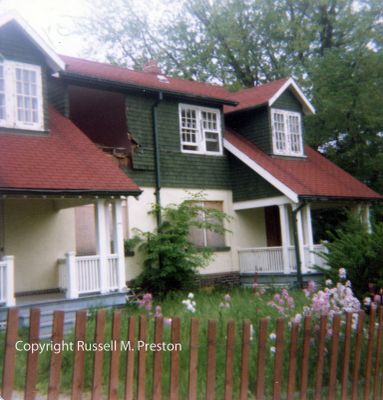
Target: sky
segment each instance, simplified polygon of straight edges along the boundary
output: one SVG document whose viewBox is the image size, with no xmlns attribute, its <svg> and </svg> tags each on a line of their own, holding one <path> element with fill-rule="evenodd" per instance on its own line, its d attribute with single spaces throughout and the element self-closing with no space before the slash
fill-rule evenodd
<svg viewBox="0 0 383 400">
<path fill-rule="evenodd" d="M 87 12 L 87 0 L 0 0 L 0 14 L 9 11 L 15 11 L 23 17 L 27 22 L 44 40 L 49 45 L 58 53 L 67 55 L 78 56 L 82 56 L 83 43 L 82 39 L 74 33 L 75 20 L 85 16 Z"/>
</svg>

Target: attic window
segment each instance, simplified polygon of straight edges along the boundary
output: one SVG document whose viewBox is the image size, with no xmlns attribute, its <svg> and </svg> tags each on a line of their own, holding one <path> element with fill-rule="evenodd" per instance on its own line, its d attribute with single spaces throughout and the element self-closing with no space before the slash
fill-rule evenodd
<svg viewBox="0 0 383 400">
<path fill-rule="evenodd" d="M 191 153 L 215 155 L 222 155 L 222 137 L 221 130 L 220 111 L 216 109 L 180 104 L 179 108 L 180 128 L 181 151 L 185 153 Z"/>
<path fill-rule="evenodd" d="M 5 127 L 32 130 L 43 130 L 42 92 L 41 71 L 40 66 L 33 65 L 5 60 L 0 62 L 0 124 Z"/>
<path fill-rule="evenodd" d="M 303 156 L 303 143 L 302 132 L 301 115 L 300 113 L 276 109 L 271 110 L 272 123 L 273 149 L 274 154 L 293 156 Z"/>
</svg>

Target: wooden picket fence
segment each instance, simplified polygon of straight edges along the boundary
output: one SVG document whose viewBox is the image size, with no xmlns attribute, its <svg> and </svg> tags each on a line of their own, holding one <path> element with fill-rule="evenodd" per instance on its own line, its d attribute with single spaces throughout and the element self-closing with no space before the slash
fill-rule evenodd
<svg viewBox="0 0 383 400">
<path fill-rule="evenodd" d="M 373 313 L 367 317 L 364 312 L 359 312 L 357 329 L 352 329 L 352 315 L 347 313 L 345 321 L 338 315 L 333 318 L 330 327 L 333 333 L 328 337 L 329 324 L 326 316 L 321 318 L 316 332 L 311 317 L 305 317 L 302 324 L 289 324 L 283 319 L 278 319 L 275 324 L 264 317 L 254 331 L 249 321 L 243 321 L 239 334 L 235 322 L 230 320 L 225 325 L 223 340 L 225 344 L 224 365 L 218 365 L 217 360 L 219 329 L 219 321 L 209 320 L 205 331 L 207 336 L 201 337 L 201 322 L 196 318 L 192 318 L 187 329 L 188 349 L 170 352 L 168 364 L 164 362 L 164 352 L 156 351 L 150 355 L 147 351 L 121 351 L 119 345 L 106 360 L 105 351 L 93 351 L 91 365 L 86 364 L 86 351 L 75 348 L 73 353 L 71 400 L 79 400 L 84 394 L 84 378 L 86 368 L 92 368 L 92 380 L 86 397 L 93 400 L 105 398 L 112 400 L 120 398 L 141 400 L 148 399 L 193 400 L 200 399 L 213 400 L 217 398 L 228 400 L 269 399 L 313 399 L 383 400 L 383 311 L 381 307 L 377 316 Z M 9 309 L 3 355 L 2 396 L 5 400 L 12 400 L 16 369 L 18 330 L 18 309 Z M 60 382 L 63 365 L 63 356 L 61 352 L 51 352 L 50 358 L 47 400 L 55 400 L 60 398 Z M 25 400 L 35 399 L 38 380 L 39 353 L 29 351 L 26 358 L 24 396 Z M 147 341 L 151 321 L 144 316 L 128 316 L 128 325 L 123 339 L 133 343 L 138 340 Z M 98 309 L 92 331 L 93 343 L 102 344 L 106 341 L 107 311 Z M 89 321 L 86 311 L 77 311 L 73 343 L 85 341 Z M 40 310 L 32 309 L 30 313 L 30 325 L 27 343 L 34 344 L 39 343 Z M 64 339 L 64 312 L 56 311 L 53 316 L 52 343 L 61 343 Z M 119 342 L 122 338 L 123 312 L 115 310 L 112 315 L 110 339 Z M 164 339 L 164 318 L 156 318 L 153 322 L 153 343 L 160 344 Z M 169 332 L 170 343 L 181 343 L 181 319 L 173 318 Z M 187 374 L 187 387 L 181 392 L 181 373 Z M 275 341 L 270 352 L 270 328 L 275 331 Z M 217 372 L 224 369 L 222 382 L 217 382 Z M 272 379 L 268 379 L 267 363 L 272 365 Z M 187 355 L 187 363 L 182 363 L 181 354 L 184 350 Z M 107 384 L 103 385 L 105 369 L 109 370 Z M 200 364 L 201 352 L 204 354 L 205 365 Z M 198 379 L 204 375 L 203 389 Z M 218 398 L 218 385 L 221 389 Z M 168 380 L 164 386 L 165 375 Z"/>
</svg>

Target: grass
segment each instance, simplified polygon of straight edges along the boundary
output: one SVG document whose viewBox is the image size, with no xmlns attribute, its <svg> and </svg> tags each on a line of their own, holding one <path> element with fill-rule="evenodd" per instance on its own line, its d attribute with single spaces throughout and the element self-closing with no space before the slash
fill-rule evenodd
<svg viewBox="0 0 383 400">
<path fill-rule="evenodd" d="M 231 307 L 223 309 L 219 307 L 226 292 L 208 288 L 195 293 L 196 310 L 195 314 L 185 311 L 185 307 L 181 302 L 187 297 L 187 293 L 176 293 L 170 294 L 160 302 L 153 300 L 153 305 L 161 305 L 163 317 L 181 317 L 181 340 L 182 350 L 180 354 L 180 383 L 181 389 L 180 398 L 187 398 L 188 379 L 189 339 L 190 320 L 193 316 L 199 319 L 199 339 L 198 394 L 201 399 L 205 397 L 206 378 L 207 336 L 207 330 L 208 320 L 217 320 L 217 350 L 216 354 L 217 376 L 216 386 L 217 398 L 223 398 L 225 375 L 226 337 L 226 322 L 233 319 L 236 323 L 235 327 L 234 392 L 234 398 L 238 398 L 239 388 L 242 320 L 249 320 L 256 331 L 251 343 L 250 366 L 250 387 L 254 391 L 256 366 L 257 338 L 256 333 L 259 320 L 264 317 L 270 317 L 269 333 L 275 331 L 275 325 L 274 320 L 279 317 L 278 311 L 266 304 L 273 298 L 276 291 L 271 289 L 262 295 L 255 295 L 251 289 L 232 289 L 230 293 L 231 299 Z M 73 352 L 65 351 L 63 355 L 63 360 L 61 382 L 61 392 L 70 392 L 72 377 Z M 38 390 L 46 394 L 48 385 L 50 352 L 43 352 L 39 359 Z M 122 311 L 121 339 L 126 340 L 128 327 L 127 321 L 129 316 L 139 316 L 144 312 L 135 305 L 127 305 Z M 25 382 L 26 352 L 17 352 L 16 387 L 23 388 Z M 163 382 L 164 398 L 167 398 L 169 381 L 170 359 L 170 353 L 166 351 L 163 355 Z M 268 393 L 271 393 L 271 383 L 273 379 L 273 353 L 268 350 L 265 372 Z M 84 391 L 89 391 L 91 387 L 93 353 L 89 352 L 86 356 L 85 381 Z M 296 306 L 292 313 L 301 312 L 303 307 L 309 302 L 301 291 L 295 290 L 290 292 L 294 299 Z M 146 389 L 149 399 L 151 392 L 152 364 L 153 352 L 147 352 L 147 370 Z M 87 325 L 87 341 L 93 342 L 95 323 L 95 310 L 91 310 Z M 125 353 L 120 360 L 120 397 L 123 397 L 125 362 Z M 104 352 L 104 380 L 103 385 L 106 389 L 108 382 L 108 368 L 110 360 L 110 352 Z M 111 340 L 111 320 L 112 312 L 108 311 L 105 341 Z M 150 316 L 148 326 L 148 343 L 153 342 L 154 318 Z M 315 351 L 311 351 L 310 368 L 310 375 L 315 370 L 316 356 Z M 170 326 L 164 326 L 164 342 L 170 342 Z M 284 356 L 286 361 L 288 357 L 288 333 L 286 328 Z M 27 331 L 20 331 L 21 340 L 27 340 Z M 269 337 L 266 345 L 269 350 L 275 343 Z M 287 370 L 287 362 L 285 362 L 284 374 L 284 382 L 286 382 Z M 73 334 L 66 336 L 65 341 L 73 341 Z M 4 349 L 4 337 L 1 337 L 0 349 Z M 300 374 L 297 372 L 297 380 L 299 385 Z M 1 351 L 0 356 L 1 363 L 3 355 Z M 298 354 L 298 365 L 301 357 Z"/>
</svg>

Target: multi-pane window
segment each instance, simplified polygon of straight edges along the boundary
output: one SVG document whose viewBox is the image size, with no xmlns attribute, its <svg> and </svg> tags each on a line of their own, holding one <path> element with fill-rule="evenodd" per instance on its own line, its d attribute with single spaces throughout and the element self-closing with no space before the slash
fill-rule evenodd
<svg viewBox="0 0 383 400">
<path fill-rule="evenodd" d="M 38 66 L 4 60 L 0 64 L 0 124 L 5 127 L 35 130 L 43 130 L 42 94 L 41 73 L 41 68 Z"/>
<path fill-rule="evenodd" d="M 190 232 L 190 240 L 195 246 L 199 247 L 203 247 L 220 248 L 225 247 L 225 240 L 224 233 L 221 233 L 209 230 L 205 228 L 199 228 L 193 227 Z M 221 211 L 223 211 L 223 202 L 217 201 L 203 201 L 205 202 L 198 203 L 198 205 L 205 208 L 209 208 Z M 205 212 L 201 212 L 199 216 L 199 220 L 205 220 L 208 218 Z M 208 222 L 217 222 L 211 220 Z"/>
<path fill-rule="evenodd" d="M 213 154 L 222 154 L 221 132 L 220 115 L 219 110 L 199 107 L 181 104 L 179 108 L 180 120 L 180 126 L 181 148 L 182 152 Z"/>
<path fill-rule="evenodd" d="M 282 110 L 272 109 L 272 120 L 273 142 L 273 149 L 275 154 L 299 156 L 303 155 L 303 145 L 300 113 Z"/>
</svg>

